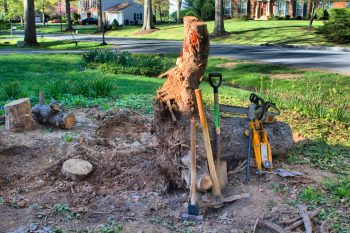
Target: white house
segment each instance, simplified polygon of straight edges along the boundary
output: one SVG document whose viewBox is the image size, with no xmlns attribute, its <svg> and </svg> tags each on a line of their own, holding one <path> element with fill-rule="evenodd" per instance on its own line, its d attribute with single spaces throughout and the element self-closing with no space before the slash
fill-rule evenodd
<svg viewBox="0 0 350 233">
<path fill-rule="evenodd" d="M 104 13 L 104 20 L 111 24 L 115 18 L 120 25 L 133 24 L 143 24 L 143 5 L 137 3 L 132 0 L 102 0 L 102 10 Z M 84 18 L 90 17 L 97 18 L 97 0 L 79 0 L 78 5 L 78 13 L 81 19 L 86 19 Z"/>
<path fill-rule="evenodd" d="M 143 5 L 137 3 L 123 2 L 111 7 L 103 12 L 105 12 L 105 20 L 111 24 L 115 18 L 118 21 L 119 25 L 128 25 L 132 24 L 133 25 L 143 24 L 143 15 L 144 9 Z"/>
</svg>

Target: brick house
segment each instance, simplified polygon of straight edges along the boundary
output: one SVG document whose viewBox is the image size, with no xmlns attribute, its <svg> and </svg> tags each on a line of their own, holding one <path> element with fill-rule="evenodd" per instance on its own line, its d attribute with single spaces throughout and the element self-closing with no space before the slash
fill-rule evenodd
<svg viewBox="0 0 350 233">
<path fill-rule="evenodd" d="M 256 19 L 266 19 L 273 16 L 279 16 L 284 17 L 288 15 L 292 18 L 298 18 L 296 17 L 307 18 L 312 5 L 309 2 L 301 0 L 224 0 L 224 8 L 225 16 L 229 18 L 235 15 L 246 16 Z M 338 8 L 343 8 L 350 7 L 349 2 L 336 2 L 329 5 L 329 7 Z"/>
</svg>

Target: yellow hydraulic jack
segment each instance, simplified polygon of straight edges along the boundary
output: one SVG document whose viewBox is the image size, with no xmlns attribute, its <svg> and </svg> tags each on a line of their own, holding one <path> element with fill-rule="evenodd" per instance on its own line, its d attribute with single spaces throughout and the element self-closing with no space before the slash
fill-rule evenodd
<svg viewBox="0 0 350 233">
<path fill-rule="evenodd" d="M 248 147 L 248 151 L 246 171 L 246 181 L 249 181 L 250 171 L 249 163 L 250 159 L 251 148 L 253 145 L 253 152 L 254 150 L 256 164 L 258 169 L 257 174 L 262 174 L 267 172 L 271 172 L 272 168 L 272 154 L 271 147 L 269 143 L 267 133 L 263 126 L 263 123 L 273 123 L 275 120 L 275 116 L 279 115 L 279 109 L 271 102 L 266 102 L 255 94 L 253 92 L 250 97 L 251 104 L 248 109 L 249 129 L 244 133 L 249 136 Z M 269 107 L 275 110 L 275 112 L 268 112 Z"/>
</svg>

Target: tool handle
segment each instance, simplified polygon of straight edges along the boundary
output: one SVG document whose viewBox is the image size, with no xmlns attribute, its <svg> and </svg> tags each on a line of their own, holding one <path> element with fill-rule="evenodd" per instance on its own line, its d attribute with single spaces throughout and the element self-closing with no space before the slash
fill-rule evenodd
<svg viewBox="0 0 350 233">
<path fill-rule="evenodd" d="M 191 120 L 191 205 L 195 205 L 197 200 L 196 193 L 196 121 L 193 117 Z"/>
<path fill-rule="evenodd" d="M 209 80 L 210 84 L 213 88 L 214 89 L 214 93 L 218 93 L 218 88 L 221 86 L 222 82 L 222 74 L 220 73 L 209 73 Z M 214 77 L 219 79 L 218 80 L 217 82 L 214 82 L 213 77 L 214 79 Z"/>
<path fill-rule="evenodd" d="M 246 181 L 247 183 L 250 179 L 250 162 L 251 152 L 252 136 L 252 130 L 253 129 L 249 128 L 249 132 L 248 147 L 247 157 L 246 168 Z"/>
<path fill-rule="evenodd" d="M 212 150 L 207 122 L 206 118 L 203 104 L 201 90 L 196 88 L 195 92 L 198 108 L 201 123 L 203 132 L 204 143 L 206 152 L 207 154 L 207 158 L 209 167 L 209 171 L 213 184 L 213 195 L 216 196 L 221 196 L 221 192 L 218 179 L 214 162 Z"/>
</svg>

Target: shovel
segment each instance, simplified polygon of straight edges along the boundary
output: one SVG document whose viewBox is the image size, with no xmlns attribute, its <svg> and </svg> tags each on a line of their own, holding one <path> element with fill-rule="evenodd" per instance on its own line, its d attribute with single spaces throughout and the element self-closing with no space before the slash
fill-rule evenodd
<svg viewBox="0 0 350 233">
<path fill-rule="evenodd" d="M 209 80 L 210 84 L 213 88 L 214 94 L 214 118 L 216 131 L 215 138 L 215 148 L 216 160 L 215 165 L 221 191 L 228 183 L 227 166 L 227 165 L 226 161 L 221 161 L 221 147 L 220 126 L 220 122 L 219 101 L 219 93 L 218 91 L 220 86 L 222 82 L 222 74 L 220 73 L 209 73 Z M 217 79 L 216 81 L 213 79 Z"/>
</svg>

